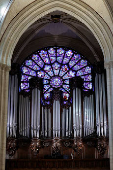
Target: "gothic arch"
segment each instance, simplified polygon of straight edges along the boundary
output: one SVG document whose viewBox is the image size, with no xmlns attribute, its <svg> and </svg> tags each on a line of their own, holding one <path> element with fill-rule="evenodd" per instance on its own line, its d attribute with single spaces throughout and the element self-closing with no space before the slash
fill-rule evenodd
<svg viewBox="0 0 113 170">
<path fill-rule="evenodd" d="M 105 62 L 112 60 L 113 54 L 113 50 L 112 52 L 113 47 L 112 38 L 112 33 L 111 33 L 109 28 L 102 18 L 90 7 L 84 3 L 76 0 L 75 1 L 69 0 L 71 1 L 63 0 L 61 1 L 57 0 L 53 1 L 49 0 L 45 1 L 38 2 L 36 1 L 32 3 L 21 11 L 11 22 L 7 28 L 6 32 L 5 33 L 2 38 L 0 46 L 1 46 L 1 57 L 0 62 L 4 64 L 10 65 L 13 52 L 16 45 L 19 39 L 27 28 L 36 21 L 47 14 L 54 11 L 62 11 L 70 15 L 79 20 L 87 26 L 92 32 L 98 41 L 100 45 L 104 55 L 104 58 Z"/>
</svg>

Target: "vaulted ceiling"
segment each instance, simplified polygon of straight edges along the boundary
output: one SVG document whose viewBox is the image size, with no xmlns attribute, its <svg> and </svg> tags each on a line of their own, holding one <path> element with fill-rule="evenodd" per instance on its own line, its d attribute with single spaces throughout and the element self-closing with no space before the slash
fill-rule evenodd
<svg viewBox="0 0 113 170">
<path fill-rule="evenodd" d="M 35 51 L 41 48 L 49 46 L 65 46 L 73 49 L 77 51 L 83 55 L 93 64 L 97 64 L 97 62 L 103 62 L 104 58 L 100 47 L 96 39 L 93 35 L 92 33 L 84 24 L 68 15 L 67 14 L 62 12 L 57 11 L 47 15 L 43 18 L 42 18 L 29 27 L 24 34 L 23 34 L 15 48 L 12 59 L 12 63 L 17 63 L 21 64 L 25 59 L 28 56 Z"/>
</svg>

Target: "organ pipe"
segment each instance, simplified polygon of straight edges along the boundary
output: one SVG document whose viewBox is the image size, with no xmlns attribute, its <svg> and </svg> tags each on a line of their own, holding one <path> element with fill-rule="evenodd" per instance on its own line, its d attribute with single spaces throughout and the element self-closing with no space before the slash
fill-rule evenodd
<svg viewBox="0 0 113 170">
<path fill-rule="evenodd" d="M 51 112 L 49 108 L 48 110 L 48 136 L 50 139 L 51 135 Z"/>
<path fill-rule="evenodd" d="M 79 137 L 83 136 L 82 135 L 82 112 L 81 114 L 82 109 L 80 108 L 82 108 L 81 103 L 81 90 L 79 88 L 75 88 L 74 90 L 73 88 L 73 124 L 74 134 L 74 138 Z"/>
<path fill-rule="evenodd" d="M 59 100 L 54 100 L 53 105 L 53 137 L 60 137 L 60 104 Z"/>
<path fill-rule="evenodd" d="M 90 135 L 90 134 L 94 132 L 94 107 L 93 102 L 94 104 L 94 99 L 93 95 L 89 95 L 91 96 L 85 96 L 84 99 L 83 104 L 83 108 L 84 122 L 84 136 Z"/>
<path fill-rule="evenodd" d="M 31 119 L 31 126 L 32 128 L 31 133 L 33 138 L 39 138 L 40 124 L 40 90 L 36 88 L 32 90 L 32 109 L 31 116 L 32 114 Z"/>
<path fill-rule="evenodd" d="M 51 108 L 45 107 L 40 108 L 40 91 L 37 87 L 32 90 L 31 107 L 30 109 L 30 101 L 28 96 L 24 97 L 24 96 L 20 94 L 19 97 L 19 133 L 20 135 L 29 137 L 30 115 L 30 111 L 31 113 L 31 134 L 32 138 L 39 138 L 40 136 L 39 132 L 40 130 L 40 109 L 42 109 L 42 115 L 41 119 L 42 123 L 42 132 L 43 136 L 47 137 L 51 137 L 51 130 L 52 126 L 51 123 L 51 119 L 53 119 L 53 131 L 53 137 L 60 137 L 60 114 L 62 118 L 61 122 L 62 128 L 62 137 L 67 137 L 71 135 L 72 131 L 72 127 L 73 125 L 74 134 L 74 138 L 78 137 L 82 137 L 82 108 L 81 95 L 82 97 L 81 91 L 82 90 L 77 87 L 75 87 L 72 92 L 73 98 L 73 105 L 68 108 L 64 108 L 62 109 L 62 113 L 60 113 L 60 102 L 59 100 L 54 100 L 53 103 L 53 118 L 52 117 L 50 109 Z M 105 81 L 105 77 L 104 73 L 102 74 L 96 74 L 95 79 L 95 93 L 96 119 L 97 133 L 99 136 L 102 135 L 107 135 L 107 115 L 106 104 Z M 10 75 L 9 80 L 8 104 L 7 130 L 7 138 L 8 136 L 12 137 L 16 137 L 17 125 L 17 114 L 18 92 L 18 80 L 17 75 Z M 94 94 L 87 96 L 84 97 L 83 102 L 83 117 L 84 117 L 83 121 L 84 127 L 83 126 L 84 132 L 84 136 L 86 136 L 94 132 L 94 123 L 95 119 L 94 112 Z"/>
<path fill-rule="evenodd" d="M 106 133 L 107 131 L 107 122 L 106 117 L 107 117 L 106 113 L 107 115 L 106 110 L 106 95 L 105 90 L 106 92 L 105 85 L 105 77 L 104 73 L 100 74 L 96 74 L 95 79 L 95 89 L 96 105 L 96 119 L 97 133 L 100 137 L 100 135 L 105 135 L 106 137 L 107 133 Z"/>
<path fill-rule="evenodd" d="M 7 137 L 16 137 L 17 123 L 17 109 L 18 93 L 18 79 L 17 75 L 9 75 L 9 85 L 8 100 L 8 112 L 7 127 Z"/>
<path fill-rule="evenodd" d="M 19 98 L 19 133 L 22 137 L 23 136 L 29 137 L 30 133 L 29 135 L 29 130 L 30 126 L 29 128 L 30 122 L 30 104 L 29 97 L 28 96 L 24 97 L 22 96 L 24 95 L 20 95 Z"/>
</svg>

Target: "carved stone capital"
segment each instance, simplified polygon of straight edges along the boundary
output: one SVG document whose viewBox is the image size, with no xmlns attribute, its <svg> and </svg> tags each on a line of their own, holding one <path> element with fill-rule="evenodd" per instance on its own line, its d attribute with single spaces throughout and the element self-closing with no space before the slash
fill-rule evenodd
<svg viewBox="0 0 113 170">
<path fill-rule="evenodd" d="M 105 66 L 106 70 L 112 68 L 113 68 L 113 61 L 109 61 L 109 62 L 104 63 L 104 68 Z"/>
<path fill-rule="evenodd" d="M 5 65 L 7 64 L 0 63 L 0 69 L 5 71 L 8 72 L 11 70 L 11 66 Z"/>
</svg>

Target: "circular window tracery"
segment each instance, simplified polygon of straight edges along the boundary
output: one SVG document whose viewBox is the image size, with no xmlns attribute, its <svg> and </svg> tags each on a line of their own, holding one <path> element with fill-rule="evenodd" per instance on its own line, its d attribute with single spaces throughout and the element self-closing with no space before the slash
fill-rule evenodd
<svg viewBox="0 0 113 170">
<path fill-rule="evenodd" d="M 83 80 L 83 89 L 84 91 L 88 91 L 92 89 L 92 80 L 91 67 L 87 60 L 81 55 L 74 51 L 67 48 L 53 47 L 49 48 L 45 48 L 34 53 L 22 64 L 21 71 L 21 81 L 20 90 L 25 90 L 23 91 L 30 92 L 29 81 L 32 77 L 36 77 L 43 78 L 43 82 L 44 88 L 43 87 L 44 98 L 47 99 L 50 97 L 50 93 L 54 88 L 58 88 L 63 92 L 63 96 L 65 96 L 66 100 L 69 98 L 70 89 L 69 84 L 69 79 L 74 77 L 76 76 L 80 76 Z"/>
</svg>

